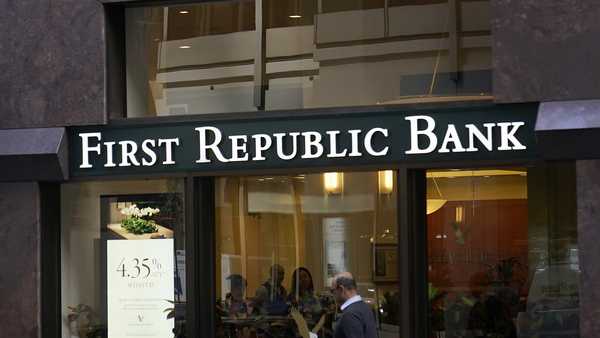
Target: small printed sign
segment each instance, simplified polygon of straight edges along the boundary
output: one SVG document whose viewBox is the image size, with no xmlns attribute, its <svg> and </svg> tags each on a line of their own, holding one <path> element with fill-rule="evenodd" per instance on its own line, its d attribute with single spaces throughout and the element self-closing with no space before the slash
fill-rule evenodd
<svg viewBox="0 0 600 338">
<path fill-rule="evenodd" d="M 132 337 L 161 338 L 173 336 L 174 318 L 167 319 L 168 309 L 174 308 L 174 266 L 173 239 L 152 239 L 150 240 L 108 240 L 107 245 L 107 287 L 108 309 L 108 338 L 127 338 Z"/>
</svg>

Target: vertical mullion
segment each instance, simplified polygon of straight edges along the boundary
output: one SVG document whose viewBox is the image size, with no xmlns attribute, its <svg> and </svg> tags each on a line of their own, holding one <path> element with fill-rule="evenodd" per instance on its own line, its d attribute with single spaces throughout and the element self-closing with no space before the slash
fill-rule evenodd
<svg viewBox="0 0 600 338">
<path fill-rule="evenodd" d="M 397 179 L 398 199 L 397 212 L 399 231 L 399 236 L 398 257 L 400 276 L 400 337 L 414 337 L 414 331 L 412 323 L 411 299 L 413 295 L 411 281 L 410 283 L 411 269 L 410 231 L 408 212 L 408 200 L 410 197 L 408 187 L 408 180 L 407 169 L 403 167 L 398 170 L 397 175 Z"/>
<path fill-rule="evenodd" d="M 267 84 L 266 75 L 266 26 L 264 20 L 264 15 L 266 12 L 264 8 L 264 0 L 255 0 L 255 19 L 256 41 L 256 51 L 254 61 L 254 106 L 259 110 L 265 110 L 265 100 Z"/>
<path fill-rule="evenodd" d="M 411 190 L 412 198 L 412 202 L 410 207 L 411 217 L 411 221 L 410 226 L 412 227 L 414 236 L 413 241 L 413 252 L 415 264 L 413 268 L 414 278 L 415 302 L 414 304 L 416 317 L 415 322 L 416 336 L 423 337 L 428 337 L 428 331 L 429 306 L 428 301 L 428 284 L 427 229 L 426 206 L 426 176 L 424 170 L 414 170 L 409 172 L 412 186 Z"/>
<path fill-rule="evenodd" d="M 41 255 L 40 259 L 41 269 L 41 336 L 45 338 L 56 338 L 61 337 L 61 323 L 62 317 L 61 294 L 61 219 L 60 184 L 56 183 L 39 183 L 40 237 Z"/>
<path fill-rule="evenodd" d="M 210 338 L 215 337 L 215 310 L 214 306 L 215 292 L 215 229 L 214 214 L 215 210 L 214 199 L 214 177 L 187 177 L 186 182 L 186 270 L 187 286 L 186 331 L 186 337 L 201 337 Z"/>
<path fill-rule="evenodd" d="M 460 4 L 459 0 L 448 0 L 448 19 L 449 47 L 449 56 L 450 74 L 453 81 L 458 81 L 458 76 L 460 68 L 459 61 L 460 46 L 460 42 L 458 34 L 459 26 L 459 14 Z"/>
<path fill-rule="evenodd" d="M 423 171 L 409 170 L 403 167 L 398 170 L 398 220 L 400 237 L 398 250 L 400 278 L 400 290 L 401 294 L 400 309 L 401 316 L 400 321 L 400 337 L 427 337 L 427 319 L 428 315 L 427 298 L 427 262 L 426 237 L 427 229 L 425 225 L 426 218 L 425 201 L 425 177 Z"/>
<path fill-rule="evenodd" d="M 200 326 L 197 337 L 214 338 L 216 333 L 215 306 L 214 307 L 216 294 L 215 287 L 215 243 L 216 239 L 215 216 L 215 200 L 214 191 L 215 179 L 212 177 L 204 177 L 200 178 L 195 178 L 196 184 L 195 201 L 194 205 L 195 209 L 193 212 L 197 218 L 197 242 L 199 246 L 197 249 L 198 257 L 196 267 L 199 273 L 197 283 L 198 288 L 197 292 L 199 304 L 198 322 Z"/>
<path fill-rule="evenodd" d="M 389 37 L 389 0 L 384 0 L 384 37 Z"/>
<path fill-rule="evenodd" d="M 197 241 L 199 229 L 196 227 L 195 206 L 194 201 L 196 193 L 195 179 L 189 175 L 185 181 L 185 219 L 186 275 L 186 337 L 196 337 L 199 329 L 198 320 L 199 314 L 198 289 L 199 271 L 197 267 L 197 252 L 199 245 Z"/>
</svg>

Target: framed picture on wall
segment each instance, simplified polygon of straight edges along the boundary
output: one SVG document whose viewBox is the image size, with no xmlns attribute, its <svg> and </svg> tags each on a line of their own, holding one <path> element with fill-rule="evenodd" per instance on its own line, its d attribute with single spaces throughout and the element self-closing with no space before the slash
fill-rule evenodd
<svg viewBox="0 0 600 338">
<path fill-rule="evenodd" d="M 374 259 L 373 282 L 391 282 L 398 281 L 398 267 L 397 244 L 375 244 L 373 250 Z"/>
</svg>

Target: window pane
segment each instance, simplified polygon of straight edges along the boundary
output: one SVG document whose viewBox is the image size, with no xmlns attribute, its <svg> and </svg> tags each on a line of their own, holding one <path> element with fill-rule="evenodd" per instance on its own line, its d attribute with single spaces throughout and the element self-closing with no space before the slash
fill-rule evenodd
<svg viewBox="0 0 600 338">
<path fill-rule="evenodd" d="M 435 4 L 444 3 L 448 3 L 448 0 L 389 0 L 390 7 L 391 6 L 404 6 L 423 5 Z"/>
<path fill-rule="evenodd" d="M 491 99 L 491 56 L 489 10 L 489 1 L 458 2 L 459 8 L 453 9 L 447 1 L 425 1 L 392 1 L 388 10 L 384 10 L 384 1 L 322 1 L 321 13 L 317 7 L 314 23 L 267 30 L 267 57 L 266 62 L 268 85 L 266 92 L 266 110 L 389 104 L 440 101 Z M 311 1 L 298 1 L 307 7 Z"/>
<path fill-rule="evenodd" d="M 264 2 L 266 13 L 265 17 L 266 23 L 266 28 L 288 27 L 313 25 L 316 12 L 316 0 L 267 0 Z"/>
<path fill-rule="evenodd" d="M 575 195 L 574 164 L 554 164 L 528 168 L 509 168 L 442 171 L 428 171 L 427 176 L 427 209 L 430 317 L 429 321 L 431 337 L 579 337 L 578 279 L 580 272 L 578 264 Z"/>
<path fill-rule="evenodd" d="M 160 116 L 245 111 L 253 110 L 253 62 L 255 50 L 255 14 L 254 1 L 246 0 L 213 2 L 181 6 L 139 7 L 126 9 L 127 77 L 127 117 Z"/>
<path fill-rule="evenodd" d="M 324 13 L 340 12 L 345 11 L 360 10 L 380 8 L 384 8 L 385 0 L 322 0 L 323 12 Z"/>
<path fill-rule="evenodd" d="M 129 117 L 236 112 L 249 112 L 257 110 L 276 110 L 462 100 L 489 100 L 492 94 L 491 79 L 490 1 L 391 0 L 386 11 L 384 0 L 267 0 L 263 2 L 262 18 L 265 40 L 264 52 L 258 53 L 259 48 L 254 1 L 238 0 L 199 3 L 185 6 L 139 7 L 126 9 L 127 45 L 127 108 Z M 265 82 L 255 84 L 258 74 Z"/>
<path fill-rule="evenodd" d="M 185 308 L 186 300 L 184 207 L 183 180 L 145 180 L 135 181 L 91 182 L 62 184 L 62 228 L 62 298 L 63 318 L 62 337 L 175 337 L 185 337 Z"/>
<path fill-rule="evenodd" d="M 217 337 L 299 337 L 299 325 L 313 329 L 322 318 L 325 325 L 317 332 L 319 337 L 332 337 L 334 323 L 339 310 L 330 291 L 331 279 L 338 272 L 350 271 L 356 279 L 359 293 L 370 306 L 377 319 L 377 326 L 381 335 L 396 335 L 398 331 L 399 288 L 397 250 L 397 239 L 395 176 L 392 171 L 385 172 L 337 173 L 258 177 L 231 177 L 218 179 L 216 193 L 217 221 Z M 296 307 L 302 315 L 303 320 L 295 321 L 289 312 Z"/>
</svg>

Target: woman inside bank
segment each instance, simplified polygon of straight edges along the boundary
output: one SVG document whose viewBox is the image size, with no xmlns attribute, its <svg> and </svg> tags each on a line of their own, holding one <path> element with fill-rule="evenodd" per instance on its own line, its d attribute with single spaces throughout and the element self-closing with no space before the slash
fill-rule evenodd
<svg viewBox="0 0 600 338">
<path fill-rule="evenodd" d="M 290 292 L 288 296 L 288 302 L 302 314 L 310 328 L 314 327 L 319 320 L 323 312 L 323 310 L 319 299 L 315 294 L 312 276 L 309 270 L 304 267 L 299 267 L 293 272 L 292 276 Z"/>
</svg>

